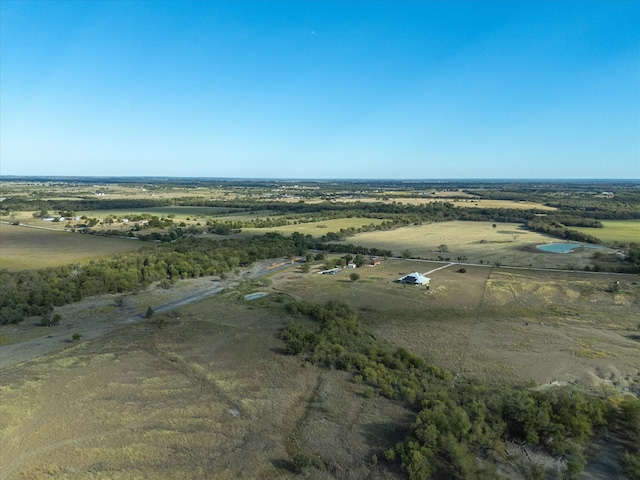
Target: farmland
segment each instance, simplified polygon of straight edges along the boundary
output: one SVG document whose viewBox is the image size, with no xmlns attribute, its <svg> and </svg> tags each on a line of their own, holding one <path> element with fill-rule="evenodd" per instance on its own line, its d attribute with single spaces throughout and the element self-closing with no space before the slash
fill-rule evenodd
<svg viewBox="0 0 640 480">
<path fill-rule="evenodd" d="M 0 223 L 0 262 L 5 269 L 15 270 L 41 268 L 66 265 L 71 263 L 82 262 L 111 256 L 132 251 L 141 247 L 141 243 L 134 240 L 99 237 L 75 234 L 45 229 L 9 225 Z"/>
<path fill-rule="evenodd" d="M 411 256 L 428 259 L 449 258 L 454 260 L 459 257 L 466 257 L 466 262 L 492 264 L 499 263 L 505 265 L 541 268 L 581 268 L 590 263 L 592 252 L 584 251 L 564 255 L 543 252 L 535 248 L 539 245 L 559 242 L 552 237 L 523 229 L 520 224 L 501 223 L 494 228 L 491 222 L 454 222 L 434 223 L 428 225 L 405 227 L 388 232 L 369 232 L 359 233 L 347 240 L 352 243 L 390 250 L 399 256 L 403 250 L 408 250 Z M 446 245 L 446 251 L 440 251 L 440 245 Z"/>
<path fill-rule="evenodd" d="M 406 467 L 390 460 L 389 449 L 407 440 L 411 424 L 431 393 L 465 408 L 465 388 L 491 390 L 503 400 L 568 389 L 617 405 L 640 392 L 637 312 L 640 308 L 640 277 L 614 273 L 619 267 L 634 268 L 634 257 L 612 243 L 637 235 L 637 222 L 602 220 L 609 245 L 559 254 L 541 252 L 538 245 L 563 242 L 568 227 L 559 222 L 593 224 L 593 215 L 634 215 L 629 191 L 610 189 L 627 199 L 623 206 L 567 185 L 568 192 L 533 193 L 476 191 L 471 189 L 384 185 L 263 183 L 229 184 L 224 188 L 181 185 L 36 185 L 27 192 L 9 188 L 2 220 L 64 229 L 66 222 L 44 222 L 33 211 L 71 211 L 107 222 L 94 228 L 127 230 L 123 216 L 147 214 L 172 221 L 130 234 L 158 233 L 156 243 L 71 233 L 0 223 L 0 247 L 5 292 L 17 287 L 3 311 L 10 321 L 0 327 L 0 425 L 2 478 L 406 478 Z M 619 453 L 634 450 L 632 437 L 614 424 L 607 442 L 584 443 L 588 460 L 582 479 L 625 478 Z M 527 458 L 498 453 L 499 473 L 506 478 L 524 479 L 523 465 L 540 465 L 550 474 L 566 468 L 568 458 L 542 441 L 527 444 Z M 330 264 L 342 264 L 373 247 L 382 263 L 333 275 L 317 275 Z M 415 270 L 431 278 L 429 288 L 403 285 L 395 280 Z M 296 351 L 282 334 L 290 324 L 310 332 Z M 497 452 L 521 447 L 496 427 Z M 23 276 L 19 269 L 72 264 L 76 267 Z M 355 312 L 344 331 L 331 309 Z M 453 471 L 444 452 L 435 464 L 445 479 Z M 554 236 L 536 231 L 527 223 L 531 219 L 553 227 Z M 98 190 L 113 200 L 85 199 Z M 144 247 L 148 248 L 111 261 L 112 256 Z M 474 460 L 486 454 L 468 444 Z M 300 313 L 307 309 L 322 311 L 318 318 Z M 230 235 L 213 232 L 224 222 Z M 473 406 L 488 400 L 473 393 Z M 248 293 L 267 294 L 247 302 Z M 154 201 L 141 206 L 135 203 L 153 196 Z M 548 199 L 557 206 L 543 208 Z"/>
<path fill-rule="evenodd" d="M 355 228 L 359 228 L 366 225 L 378 225 L 382 223 L 382 220 L 376 219 L 354 217 L 356 218 L 329 219 L 324 221 L 301 223 L 292 225 L 288 225 L 280 227 L 264 228 L 246 228 L 242 230 L 246 234 L 259 234 L 268 231 L 275 232 L 286 235 L 296 232 L 306 235 L 310 235 L 314 237 L 319 237 L 329 232 L 336 232 L 342 229 Z"/>
<path fill-rule="evenodd" d="M 607 243 L 612 243 L 614 242 L 627 244 L 631 242 L 640 242 L 640 221 L 635 220 L 621 221 L 611 221 L 603 220 L 601 223 L 603 224 L 603 228 L 595 228 L 573 227 L 577 230 L 581 232 L 598 238 Z"/>
<path fill-rule="evenodd" d="M 554 211 L 558 209 L 536 202 L 487 199 L 482 199 L 466 194 L 460 194 L 453 192 L 443 192 L 442 194 L 426 197 L 392 197 L 376 198 L 368 197 L 338 198 L 337 201 L 344 202 L 359 202 L 363 203 L 370 202 L 380 202 L 388 204 L 399 203 L 409 205 L 421 205 L 445 201 L 451 203 L 456 206 L 468 208 L 497 208 L 508 209 Z"/>
<path fill-rule="evenodd" d="M 299 474 L 294 459 L 307 454 L 315 464 L 302 470 L 311 478 L 326 469 L 330 478 L 404 478 L 388 466 L 371 464 L 368 458 L 399 441 L 412 412 L 354 382 L 349 374 L 310 366 L 296 357 L 283 355 L 279 331 L 292 319 L 274 307 L 282 294 L 310 302 L 344 301 L 356 308 L 364 328 L 385 343 L 406 348 L 466 378 L 489 378 L 502 385 L 518 382 L 572 384 L 587 388 L 640 391 L 640 358 L 633 332 L 636 311 L 640 306 L 640 288 L 627 277 L 620 277 L 621 288 L 614 294 L 607 291 L 616 278 L 594 278 L 584 274 L 564 274 L 551 281 L 542 273 L 479 266 L 460 273 L 455 265 L 433 272 L 430 289 L 403 286 L 393 282 L 402 272 L 435 270 L 443 263 L 390 259 L 379 266 L 360 269 L 361 279 L 353 283 L 343 276 L 316 275 L 322 266 L 319 262 L 306 275 L 295 266 L 218 296 L 130 325 L 93 340 L 69 343 L 67 349 L 3 371 L 2 401 L 3 475 L 37 478 L 91 475 L 96 478 L 130 478 L 137 475 L 156 478 L 231 477 L 292 478 Z M 588 464 L 585 479 L 601 467 L 618 476 L 621 472 L 606 449 L 595 463 Z M 243 302 L 243 294 L 258 289 L 269 294 L 261 300 Z M 98 315 L 114 316 L 113 310 Z"/>
</svg>

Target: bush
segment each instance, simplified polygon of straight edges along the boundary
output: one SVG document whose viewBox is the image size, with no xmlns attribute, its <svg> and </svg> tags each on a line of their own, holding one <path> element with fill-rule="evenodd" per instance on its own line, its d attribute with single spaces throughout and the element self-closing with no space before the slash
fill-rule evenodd
<svg viewBox="0 0 640 480">
<path fill-rule="evenodd" d="M 463 267 L 462 267 L 456 271 L 459 273 L 466 273 L 466 269 Z"/>
</svg>

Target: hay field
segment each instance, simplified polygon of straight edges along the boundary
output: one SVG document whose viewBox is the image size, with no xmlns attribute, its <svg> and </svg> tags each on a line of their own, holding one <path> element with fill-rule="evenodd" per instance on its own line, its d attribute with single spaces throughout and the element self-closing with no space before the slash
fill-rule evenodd
<svg viewBox="0 0 640 480">
<path fill-rule="evenodd" d="M 408 423 L 410 415 L 402 406 L 379 397 L 365 398 L 362 385 L 355 385 L 346 373 L 305 367 L 298 358 L 282 355 L 278 333 L 288 319 L 268 308 L 256 308 L 234 296 L 213 298 L 123 329 L 94 340 L 71 345 L 66 350 L 2 371 L 0 422 L 2 478 L 184 479 L 203 478 L 229 479 L 242 478 L 280 479 L 297 477 L 293 457 L 303 455 L 328 475 L 322 478 L 402 478 L 369 462 L 372 453 L 394 445 L 403 435 L 395 425 Z"/>
<path fill-rule="evenodd" d="M 440 256 L 454 260 L 461 256 L 466 257 L 468 262 L 491 264 L 498 262 L 503 265 L 543 268 L 582 268 L 591 262 L 592 251 L 577 251 L 567 254 L 557 254 L 540 251 L 536 246 L 548 243 L 557 243 L 562 241 L 540 233 L 525 230 L 520 224 L 508 223 L 498 223 L 494 229 L 491 222 L 474 222 L 452 221 L 400 228 L 390 231 L 366 232 L 349 237 L 348 241 L 354 244 L 391 250 L 396 255 L 400 255 L 403 250 L 409 250 L 412 256 L 427 259 L 436 259 Z M 448 252 L 438 252 L 439 245 L 447 245 Z M 612 250 L 602 249 L 606 253 Z"/>
<path fill-rule="evenodd" d="M 54 231 L 29 227 L 0 224 L 0 268 L 12 270 L 44 268 L 108 257 L 116 254 L 129 252 L 141 248 L 142 244 L 133 240 L 93 236 Z"/>
<path fill-rule="evenodd" d="M 602 220 L 603 228 L 595 228 L 571 227 L 572 230 L 576 230 L 586 234 L 591 235 L 607 243 L 617 242 L 622 243 L 640 242 L 640 220 L 628 220 L 620 221 L 612 220 L 610 221 Z"/>
<path fill-rule="evenodd" d="M 363 226 L 372 224 L 377 225 L 381 224 L 384 220 L 362 217 L 355 217 L 351 218 L 347 218 L 333 219 L 316 222 L 304 223 L 293 225 L 288 225 L 280 227 L 266 228 L 243 228 L 242 232 L 250 235 L 259 234 L 266 232 L 277 232 L 286 235 L 296 232 L 306 235 L 311 235 L 314 237 L 320 237 L 329 232 L 337 232 L 341 229 L 352 228 L 359 228 Z"/>
</svg>

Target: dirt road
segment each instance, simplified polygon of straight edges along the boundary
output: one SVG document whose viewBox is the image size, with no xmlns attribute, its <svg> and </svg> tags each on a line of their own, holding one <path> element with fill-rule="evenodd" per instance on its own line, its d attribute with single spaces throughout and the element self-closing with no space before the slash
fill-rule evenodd
<svg viewBox="0 0 640 480">
<path fill-rule="evenodd" d="M 10 368 L 16 365 L 73 345 L 72 335 L 79 334 L 81 341 L 90 340 L 143 319 L 148 306 L 152 306 L 155 313 L 163 313 L 184 305 L 204 299 L 225 289 L 237 287 L 240 282 L 262 277 L 268 274 L 293 266 L 295 264 L 276 259 L 259 262 L 241 271 L 236 275 L 229 275 L 224 281 L 218 277 L 211 277 L 183 280 L 173 288 L 168 290 L 152 287 L 137 295 L 115 295 L 111 294 L 88 298 L 76 303 L 59 308 L 55 311 L 61 314 L 63 321 L 59 326 L 43 327 L 32 321 L 26 321 L 16 325 L 8 325 L 0 326 L 0 338 L 9 344 L 0 345 L 0 370 Z"/>
</svg>

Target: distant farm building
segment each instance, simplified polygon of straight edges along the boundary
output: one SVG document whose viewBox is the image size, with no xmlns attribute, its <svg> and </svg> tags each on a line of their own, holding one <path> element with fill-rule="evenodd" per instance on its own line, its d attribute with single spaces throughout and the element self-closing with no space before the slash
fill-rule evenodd
<svg viewBox="0 0 640 480">
<path fill-rule="evenodd" d="M 430 278 L 424 276 L 417 272 L 413 272 L 398 279 L 398 282 L 404 284 L 421 286 L 422 285 L 428 285 L 430 281 Z"/>
<path fill-rule="evenodd" d="M 365 261 L 365 265 L 370 266 L 377 266 L 381 264 L 379 258 L 375 257 L 368 257 Z"/>
<path fill-rule="evenodd" d="M 328 275 L 334 275 L 342 273 L 344 271 L 340 268 L 334 268 L 332 269 L 319 272 L 319 274 Z"/>
</svg>

